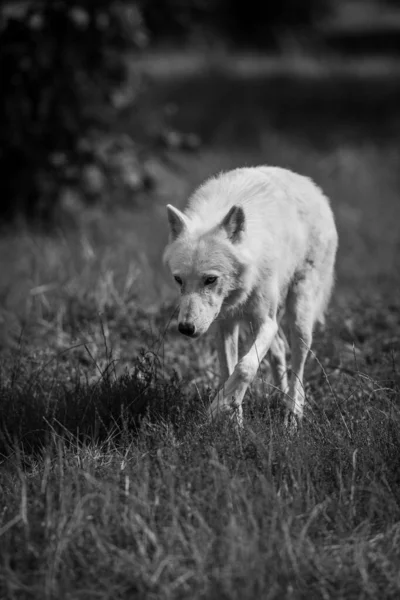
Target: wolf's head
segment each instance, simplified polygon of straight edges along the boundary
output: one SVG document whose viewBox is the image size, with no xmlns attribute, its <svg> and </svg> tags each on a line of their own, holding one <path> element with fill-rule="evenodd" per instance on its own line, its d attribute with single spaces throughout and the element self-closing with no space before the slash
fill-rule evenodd
<svg viewBox="0 0 400 600">
<path fill-rule="evenodd" d="M 178 327 L 180 332 L 193 338 L 198 337 L 207 331 L 211 324 L 220 314 L 222 309 L 228 309 L 240 303 L 242 292 L 242 282 L 245 272 L 245 265 L 240 248 L 242 238 L 245 228 L 245 215 L 242 206 L 233 206 L 220 223 L 205 231 L 196 224 L 187 216 L 169 204 L 167 208 L 170 231 L 170 240 L 164 254 L 164 262 L 168 265 L 181 293 Z"/>
</svg>

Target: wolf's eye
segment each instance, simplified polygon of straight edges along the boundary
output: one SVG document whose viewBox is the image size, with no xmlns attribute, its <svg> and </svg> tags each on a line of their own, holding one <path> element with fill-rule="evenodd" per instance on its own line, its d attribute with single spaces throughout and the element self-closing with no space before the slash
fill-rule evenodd
<svg viewBox="0 0 400 600">
<path fill-rule="evenodd" d="M 217 278 L 217 276 L 209 276 L 205 278 L 204 283 L 206 285 L 211 285 L 216 282 Z"/>
<path fill-rule="evenodd" d="M 181 286 L 182 284 L 182 279 L 178 276 L 174 276 L 175 281 Z"/>
</svg>

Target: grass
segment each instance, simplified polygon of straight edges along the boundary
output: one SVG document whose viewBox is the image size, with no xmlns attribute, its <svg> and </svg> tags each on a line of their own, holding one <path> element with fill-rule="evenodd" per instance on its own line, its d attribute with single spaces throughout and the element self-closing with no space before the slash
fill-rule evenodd
<svg viewBox="0 0 400 600">
<path fill-rule="evenodd" d="M 366 94 L 369 80 L 352 80 L 350 101 L 344 79 L 316 77 L 307 94 L 301 80 L 291 79 L 278 89 L 276 79 L 268 77 L 245 80 L 213 71 L 196 77 L 158 82 L 143 100 L 144 128 L 160 120 L 163 106 L 174 105 L 167 126 L 201 134 L 205 142 L 197 155 L 174 154 L 181 171 L 169 172 L 154 161 L 159 187 L 134 210 L 125 205 L 86 210 L 76 227 L 51 232 L 7 231 L 0 240 L 1 279 L 0 464 L 0 597 L 5 599 L 38 598 L 308 598 L 398 598 L 400 590 L 400 401 L 399 353 L 400 339 L 399 190 L 396 104 L 389 101 L 387 113 L 376 113 L 377 93 Z M 221 169 L 262 162 L 290 167 L 313 177 L 331 197 L 340 235 L 336 285 L 326 330 L 317 333 L 306 371 L 307 411 L 302 432 L 292 437 L 283 430 L 279 394 L 271 388 L 268 365 L 263 365 L 245 401 L 245 429 L 239 434 L 228 421 L 207 426 L 203 412 L 217 386 L 217 367 L 211 339 L 190 343 L 177 335 L 173 319 L 176 299 L 159 260 L 166 237 L 164 203 L 182 204 L 188 192 L 206 176 Z M 135 122 L 127 111 L 120 123 L 134 131 Z M 355 97 L 362 108 L 355 112 Z"/>
</svg>

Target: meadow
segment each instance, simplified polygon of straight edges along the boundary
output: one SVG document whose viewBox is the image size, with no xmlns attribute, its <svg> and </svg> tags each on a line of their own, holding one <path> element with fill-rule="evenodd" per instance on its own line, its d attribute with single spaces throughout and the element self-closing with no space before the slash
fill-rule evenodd
<svg viewBox="0 0 400 600">
<path fill-rule="evenodd" d="M 115 200 L 83 210 L 73 226 L 60 226 L 48 233 L 23 226 L 3 231 L 0 240 L 0 598 L 141 599 L 337 599 L 398 598 L 400 594 L 400 235 L 400 150 L 400 89 L 398 72 L 376 65 L 314 62 L 282 62 L 255 72 L 221 63 L 188 72 L 153 72 L 137 106 L 124 109 L 115 127 L 143 140 L 162 127 L 199 136 L 203 142 L 195 152 L 168 149 L 169 162 L 148 158 L 157 186 L 129 202 Z M 176 293 L 161 263 L 161 253 L 167 238 L 165 203 L 182 207 L 189 192 L 205 178 L 223 169 L 256 164 L 280 165 L 311 176 L 330 197 L 340 236 L 336 283 L 325 330 L 317 331 L 305 374 L 306 412 L 302 430 L 290 436 L 283 427 L 279 393 L 272 386 L 268 364 L 263 364 L 244 402 L 245 427 L 240 433 L 227 421 L 207 425 L 204 412 L 218 384 L 216 357 L 210 337 L 193 342 L 182 338 L 176 331 Z"/>
</svg>

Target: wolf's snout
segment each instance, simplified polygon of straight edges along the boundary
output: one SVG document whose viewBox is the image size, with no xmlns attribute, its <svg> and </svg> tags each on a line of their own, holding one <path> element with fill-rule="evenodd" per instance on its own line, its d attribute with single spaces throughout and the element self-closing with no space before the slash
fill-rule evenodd
<svg viewBox="0 0 400 600">
<path fill-rule="evenodd" d="M 190 323 L 186 322 L 183 322 L 179 323 L 178 328 L 179 332 L 187 336 L 192 337 L 195 333 L 196 329 L 194 325 Z"/>
</svg>

